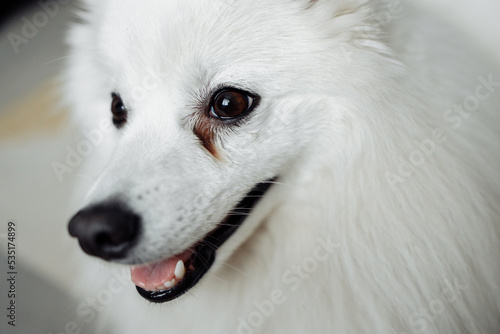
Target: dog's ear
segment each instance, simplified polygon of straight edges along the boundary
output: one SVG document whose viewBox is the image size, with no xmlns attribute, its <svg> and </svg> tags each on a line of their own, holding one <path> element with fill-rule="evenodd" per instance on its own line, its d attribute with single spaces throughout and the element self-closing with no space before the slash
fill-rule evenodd
<svg viewBox="0 0 500 334">
<path fill-rule="evenodd" d="M 381 0 L 304 0 L 310 7 L 316 5 L 323 6 L 327 6 L 347 9 L 348 8 L 358 8 L 364 6 L 375 6 L 381 2 Z"/>
<path fill-rule="evenodd" d="M 369 40 L 373 41 L 375 40 L 379 41 L 383 38 L 385 30 L 390 24 L 402 11 L 402 4 L 397 0 L 392 2 L 383 0 L 300 0 L 304 2 L 304 8 L 315 16 L 315 20 L 323 22 L 322 27 L 329 27 L 333 36 L 338 36 L 345 41 L 356 41 L 357 43 Z"/>
<path fill-rule="evenodd" d="M 315 9 L 322 10 L 329 13 L 335 17 L 343 16 L 348 14 L 359 13 L 359 14 L 363 13 L 367 14 L 369 11 L 373 16 L 373 13 L 377 12 L 385 7 L 400 5 L 399 1 L 388 4 L 380 0 L 304 0 L 306 8 L 311 9 Z"/>
<path fill-rule="evenodd" d="M 366 18 L 386 8 L 398 6 L 402 6 L 398 0 L 391 2 L 380 0 L 303 0 L 305 3 L 306 8 L 320 10 L 329 13 L 335 17 L 340 17 L 345 15 L 357 13 L 360 14 L 365 14 Z"/>
</svg>

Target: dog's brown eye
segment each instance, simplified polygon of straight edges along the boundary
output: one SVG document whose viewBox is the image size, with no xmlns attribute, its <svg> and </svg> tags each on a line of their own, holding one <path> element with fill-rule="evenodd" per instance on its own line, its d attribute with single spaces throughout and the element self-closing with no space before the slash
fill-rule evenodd
<svg viewBox="0 0 500 334">
<path fill-rule="evenodd" d="M 224 120 L 237 118 L 243 116 L 254 108 L 258 99 L 250 93 L 235 89 L 224 89 L 215 94 L 210 107 L 210 112 L 211 116 Z"/>
<path fill-rule="evenodd" d="M 117 94 L 113 93 L 112 96 L 112 102 L 111 109 L 113 116 L 113 121 L 114 125 L 118 128 L 120 128 L 124 126 L 127 120 L 127 110 L 122 100 Z"/>
</svg>

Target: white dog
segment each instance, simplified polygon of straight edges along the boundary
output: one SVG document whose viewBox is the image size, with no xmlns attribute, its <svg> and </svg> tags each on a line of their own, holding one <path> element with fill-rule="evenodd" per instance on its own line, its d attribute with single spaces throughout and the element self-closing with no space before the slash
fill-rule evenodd
<svg viewBox="0 0 500 334">
<path fill-rule="evenodd" d="M 115 295 L 113 304 L 102 308 L 100 317 L 110 320 L 116 333 L 440 333 L 500 333 L 500 133 L 500 74 L 477 65 L 451 32 L 399 1 L 334 0 L 206 0 L 86 1 L 83 21 L 70 31 L 72 49 L 66 93 L 79 122 L 91 132 L 113 119 L 114 129 L 89 164 L 102 170 L 79 213 L 70 221 L 69 230 L 88 254 L 131 267 L 132 286 Z"/>
</svg>

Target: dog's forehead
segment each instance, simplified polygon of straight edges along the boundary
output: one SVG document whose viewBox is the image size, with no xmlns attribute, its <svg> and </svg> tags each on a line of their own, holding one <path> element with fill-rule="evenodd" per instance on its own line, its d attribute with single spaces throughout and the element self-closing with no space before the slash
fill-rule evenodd
<svg viewBox="0 0 500 334">
<path fill-rule="evenodd" d="M 143 29 L 142 33 L 154 33 L 152 28 L 156 28 L 163 33 L 172 32 L 185 33 L 189 30 L 197 30 L 205 33 L 216 32 L 218 27 L 225 29 L 231 28 L 231 33 L 235 33 L 239 28 L 250 27 L 255 27 L 263 23 L 269 23 L 266 30 L 272 30 L 273 26 L 278 27 L 274 22 L 284 22 L 296 13 L 308 7 L 303 5 L 310 2 L 306 0 L 276 0 L 272 1 L 258 0 L 249 1 L 243 0 L 150 0 L 146 2 L 125 2 L 117 0 L 107 0 L 98 7 L 104 14 L 105 20 L 111 23 L 115 31 L 120 28 L 139 27 Z"/>
<path fill-rule="evenodd" d="M 296 42 L 305 35 L 303 24 L 297 22 L 304 7 L 297 4 L 305 1 L 282 0 L 268 1 L 214 0 L 210 1 L 190 0 L 159 0 L 143 2 L 121 2 L 117 0 L 109 0 L 105 5 L 101 26 L 100 48 L 113 62 L 120 63 L 127 58 L 127 67 L 144 64 L 164 64 L 166 68 L 176 68 L 181 71 L 183 66 L 194 67 L 202 59 L 205 66 L 209 68 L 219 65 L 211 62 L 238 64 L 247 64 L 254 59 L 261 64 L 267 60 L 271 63 L 282 53 L 300 52 L 303 45 Z"/>
</svg>

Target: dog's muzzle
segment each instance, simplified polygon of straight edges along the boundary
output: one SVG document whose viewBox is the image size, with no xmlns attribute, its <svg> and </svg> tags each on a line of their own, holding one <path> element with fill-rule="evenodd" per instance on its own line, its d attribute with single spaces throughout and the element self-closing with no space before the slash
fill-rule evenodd
<svg viewBox="0 0 500 334">
<path fill-rule="evenodd" d="M 255 206 L 273 184 L 274 179 L 256 185 L 237 205 L 224 220 L 220 223 L 218 227 L 193 246 L 180 255 L 155 263 L 132 267 L 132 280 L 142 282 L 139 278 L 159 276 L 158 272 L 166 272 L 169 277 L 165 284 L 153 291 L 146 289 L 146 285 L 138 284 L 137 289 L 140 295 L 151 302 L 160 303 L 172 300 L 182 295 L 198 283 L 201 278 L 208 272 L 215 260 L 217 251 L 243 223 Z M 68 227 L 70 235 L 78 239 L 81 247 L 87 254 L 107 260 L 117 260 L 126 258 L 129 252 L 135 245 L 139 237 L 141 226 L 141 218 L 123 203 L 116 200 L 91 206 L 78 212 L 70 221 Z"/>
</svg>

